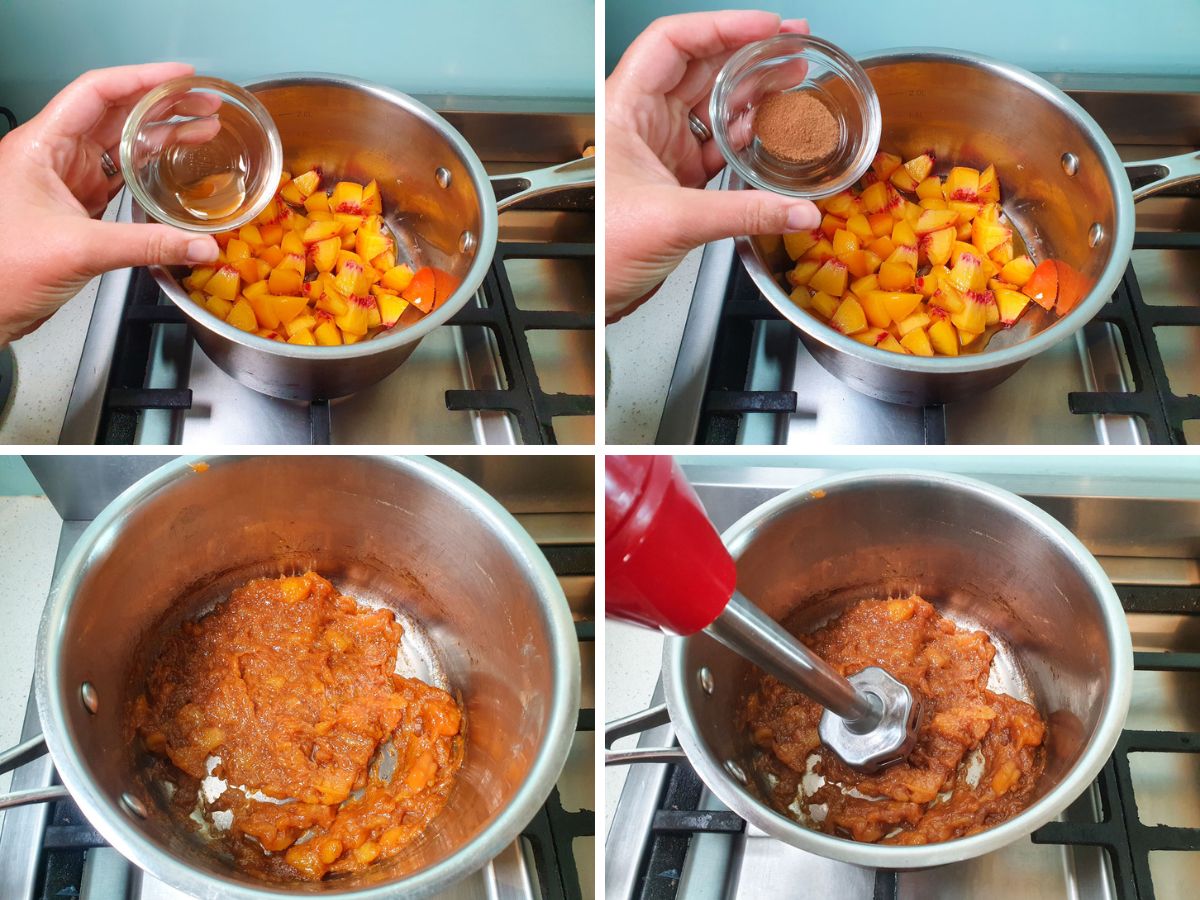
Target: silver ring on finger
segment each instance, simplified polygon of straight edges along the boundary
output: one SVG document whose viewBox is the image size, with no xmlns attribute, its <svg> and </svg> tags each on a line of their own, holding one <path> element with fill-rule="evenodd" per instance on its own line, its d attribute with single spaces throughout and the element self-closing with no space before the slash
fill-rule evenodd
<svg viewBox="0 0 1200 900">
<path fill-rule="evenodd" d="M 105 175 L 110 178 L 119 174 L 121 172 L 107 151 L 102 151 L 100 155 L 100 164 Z"/>
<path fill-rule="evenodd" d="M 701 143 L 709 141 L 712 137 L 712 133 L 708 126 L 704 123 L 693 110 L 688 116 L 690 130 L 697 138 Z"/>
</svg>

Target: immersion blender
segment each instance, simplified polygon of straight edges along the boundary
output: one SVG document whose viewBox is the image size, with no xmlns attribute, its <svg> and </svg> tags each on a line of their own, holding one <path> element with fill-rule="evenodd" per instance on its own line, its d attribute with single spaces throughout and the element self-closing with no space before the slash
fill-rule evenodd
<svg viewBox="0 0 1200 900">
<path fill-rule="evenodd" d="M 909 688 L 878 667 L 870 667 L 844 678 L 736 590 L 736 566 L 687 481 L 670 456 L 608 456 L 605 469 L 606 616 L 684 636 L 702 631 L 766 672 L 825 707 L 818 729 L 822 742 L 852 768 L 869 772 L 906 758 L 915 743 L 920 710 Z"/>
</svg>

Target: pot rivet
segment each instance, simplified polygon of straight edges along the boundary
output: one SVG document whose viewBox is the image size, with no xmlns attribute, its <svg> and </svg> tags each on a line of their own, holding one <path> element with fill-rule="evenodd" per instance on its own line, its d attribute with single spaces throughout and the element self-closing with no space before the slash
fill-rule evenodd
<svg viewBox="0 0 1200 900">
<path fill-rule="evenodd" d="M 1104 227 L 1097 222 L 1092 224 L 1088 232 L 1088 244 L 1090 248 L 1095 248 L 1104 238 Z"/>
<path fill-rule="evenodd" d="M 700 668 L 697 673 L 698 684 L 705 694 L 712 695 L 714 690 L 714 680 L 710 669 L 706 666 Z"/>
<path fill-rule="evenodd" d="M 452 176 L 449 170 L 444 167 L 437 167 L 435 174 L 436 180 L 439 186 L 444 189 L 448 188 L 450 185 L 452 180 Z"/>
<path fill-rule="evenodd" d="M 99 703 L 98 694 L 93 685 L 86 681 L 81 684 L 80 694 L 82 702 L 87 711 L 93 715 L 97 713 Z"/>
<path fill-rule="evenodd" d="M 148 814 L 145 806 L 139 798 L 128 792 L 124 792 L 120 797 L 120 803 L 126 811 L 135 816 L 142 819 L 147 818 Z"/>
<path fill-rule="evenodd" d="M 1061 158 L 1061 162 L 1063 169 L 1068 176 L 1073 176 L 1077 173 L 1079 165 L 1079 158 L 1074 154 L 1066 151 Z"/>
<path fill-rule="evenodd" d="M 747 784 L 748 779 L 742 767 L 735 761 L 731 759 L 725 761 L 724 766 L 728 773 L 743 785 Z"/>
<path fill-rule="evenodd" d="M 476 245 L 476 239 L 474 234 L 470 231 L 463 231 L 460 236 L 459 245 L 459 252 L 468 253 L 474 250 Z"/>
</svg>

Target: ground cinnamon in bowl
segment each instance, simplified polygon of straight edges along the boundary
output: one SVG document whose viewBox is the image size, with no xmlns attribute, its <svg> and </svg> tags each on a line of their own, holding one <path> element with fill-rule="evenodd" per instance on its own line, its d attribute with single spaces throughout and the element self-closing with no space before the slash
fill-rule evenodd
<svg viewBox="0 0 1200 900">
<path fill-rule="evenodd" d="M 777 158 L 797 163 L 810 163 L 829 157 L 837 147 L 840 136 L 840 127 L 832 112 L 816 95 L 809 91 L 792 91 L 775 94 L 762 103 L 755 113 L 754 125 L 757 136 L 765 150 Z"/>
</svg>

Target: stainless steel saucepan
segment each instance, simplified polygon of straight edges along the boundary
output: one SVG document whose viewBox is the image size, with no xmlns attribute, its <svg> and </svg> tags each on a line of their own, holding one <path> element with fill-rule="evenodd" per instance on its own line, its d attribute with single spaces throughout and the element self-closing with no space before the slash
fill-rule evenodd
<svg viewBox="0 0 1200 900">
<path fill-rule="evenodd" d="M 259 900 L 298 893 L 365 900 L 433 894 L 479 868 L 514 840 L 547 798 L 566 760 L 578 715 L 580 663 L 573 623 L 559 584 L 536 544 L 499 504 L 466 479 L 432 460 L 353 457 L 217 458 L 194 468 L 187 459 L 172 462 L 139 481 L 107 507 L 80 538 L 52 586 L 37 641 L 36 695 L 44 736 L 0 756 L 0 772 L 49 750 L 65 788 L 0 797 L 0 808 L 70 795 L 104 838 L 136 865 L 175 888 L 202 900 Z M 150 636 L 205 609 L 251 578 L 307 570 L 316 570 L 352 597 L 396 609 L 406 627 L 402 657 L 425 660 L 434 680 L 463 697 L 467 741 L 464 763 L 444 810 L 406 851 L 357 873 L 312 884 L 270 884 L 240 872 L 196 834 L 178 828 L 164 810 L 163 793 L 145 782 L 145 757 L 125 739 L 124 716 Z"/>
<path fill-rule="evenodd" d="M 882 869 L 911 869 L 961 861 L 1001 848 L 1055 818 L 1089 786 L 1113 751 L 1129 707 L 1133 666 L 1131 640 L 1120 601 L 1100 565 L 1064 526 L 1023 499 L 976 480 L 923 472 L 879 471 L 835 476 L 780 495 L 747 514 L 722 536 L 737 565 L 737 585 L 770 616 L 797 631 L 810 631 L 858 600 L 919 593 L 952 621 L 988 632 L 997 650 L 992 676 L 1000 690 L 1036 705 L 1047 724 L 1046 767 L 1031 805 L 1015 817 L 983 832 L 941 843 L 913 847 L 862 843 L 812 830 L 772 809 L 752 773 L 755 748 L 736 722 L 745 697 L 762 674 L 706 633 L 667 638 L 662 661 L 666 705 L 609 725 L 606 741 L 670 720 L 681 747 L 610 752 L 607 764 L 688 760 L 716 797 L 749 822 L 781 841 L 831 859 Z"/>
<path fill-rule="evenodd" d="M 459 288 L 430 315 L 405 317 L 389 333 L 348 346 L 327 347 L 286 344 L 252 335 L 220 320 L 191 301 L 180 283 L 186 269 L 150 268 L 163 292 L 183 311 L 200 346 L 213 362 L 241 383 L 264 394 L 292 400 L 330 399 L 349 395 L 386 377 L 411 355 L 421 338 L 452 318 L 475 295 L 491 263 L 497 239 L 498 212 L 547 193 L 595 185 L 595 162 L 590 157 L 539 170 L 490 178 L 470 145 L 443 117 L 404 93 L 350 77 L 292 73 L 246 86 L 266 108 L 279 130 L 286 169 L 295 175 L 317 166 L 329 177 L 365 182 L 375 178 L 380 188 L 385 220 L 397 239 L 397 258 L 402 262 L 440 267 L 460 280 Z M 135 205 L 134 220 L 145 221 L 145 213 Z"/>
<path fill-rule="evenodd" d="M 919 405 L 950 402 L 978 394 L 1010 377 L 1025 361 L 1073 335 L 1107 303 L 1126 268 L 1133 244 L 1135 201 L 1200 178 L 1200 151 L 1160 160 L 1123 164 L 1105 133 L 1084 109 L 1048 82 L 1016 66 L 967 52 L 919 49 L 890 51 L 860 60 L 877 92 L 884 122 L 881 148 L 907 159 L 932 149 L 942 169 L 956 164 L 982 168 L 993 162 L 999 175 L 1004 209 L 1036 260 L 1059 258 L 1080 271 L 1090 288 L 1073 310 L 1061 319 L 1033 305 L 1013 327 L 994 336 L 985 349 L 955 357 L 918 357 L 872 348 L 839 333 L 792 303 L 775 277 L 787 262 L 776 242 L 746 236 L 736 241 L 739 256 L 759 290 L 781 315 L 798 328 L 803 345 L 823 367 L 858 391 L 891 402 Z M 730 186 L 745 188 L 735 176 Z"/>
</svg>

